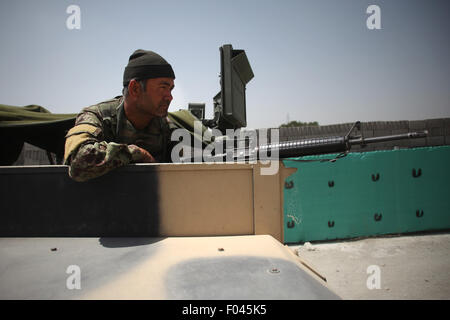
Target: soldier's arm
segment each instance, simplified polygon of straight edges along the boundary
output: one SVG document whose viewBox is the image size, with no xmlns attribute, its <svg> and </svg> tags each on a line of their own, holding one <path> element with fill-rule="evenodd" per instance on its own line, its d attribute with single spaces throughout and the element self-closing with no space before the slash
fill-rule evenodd
<svg viewBox="0 0 450 320">
<path fill-rule="evenodd" d="M 105 174 L 114 169 L 133 162 L 154 162 L 153 157 L 146 151 L 134 145 L 129 145 L 103 141 L 103 130 L 101 121 L 97 118 L 95 114 L 89 113 L 82 114 L 77 118 L 76 125 L 70 130 L 66 136 L 64 163 L 69 165 L 69 176 L 77 181 L 85 181 Z"/>
</svg>

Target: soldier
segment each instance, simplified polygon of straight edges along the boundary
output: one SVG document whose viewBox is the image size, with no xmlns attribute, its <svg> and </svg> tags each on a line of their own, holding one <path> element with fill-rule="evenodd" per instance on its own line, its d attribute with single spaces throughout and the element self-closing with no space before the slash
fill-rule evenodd
<svg viewBox="0 0 450 320">
<path fill-rule="evenodd" d="M 175 76 L 171 65 L 159 55 L 152 51 L 136 50 L 130 57 L 123 76 L 123 95 L 115 98 L 86 108 L 77 116 L 75 125 L 66 136 L 64 163 L 69 165 L 69 176 L 77 181 L 85 181 L 102 175 L 116 168 L 130 163 L 145 162 L 170 162 L 170 135 L 172 127 L 167 117 L 169 105 L 173 98 L 171 94 L 174 87 Z"/>
</svg>

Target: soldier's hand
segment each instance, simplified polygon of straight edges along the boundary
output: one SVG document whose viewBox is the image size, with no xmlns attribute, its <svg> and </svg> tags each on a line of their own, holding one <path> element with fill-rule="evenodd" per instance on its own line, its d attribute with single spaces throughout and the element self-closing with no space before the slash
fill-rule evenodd
<svg viewBox="0 0 450 320">
<path fill-rule="evenodd" d="M 156 161 L 152 155 L 146 150 L 135 145 L 130 145 L 128 146 L 132 155 L 132 162 L 137 163 L 152 163 L 156 162 Z"/>
<path fill-rule="evenodd" d="M 141 155 L 142 157 L 140 162 L 148 163 L 152 163 L 156 162 L 156 161 L 152 155 L 146 150 L 142 148 L 139 148 L 141 152 Z"/>
</svg>

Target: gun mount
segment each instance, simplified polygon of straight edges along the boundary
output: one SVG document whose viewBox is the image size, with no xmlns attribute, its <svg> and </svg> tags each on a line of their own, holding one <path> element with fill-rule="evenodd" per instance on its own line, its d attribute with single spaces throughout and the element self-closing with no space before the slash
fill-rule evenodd
<svg viewBox="0 0 450 320">
<path fill-rule="evenodd" d="M 205 113 L 205 104 L 195 103 L 188 104 L 188 110 L 199 119 L 202 121 L 202 124 L 209 128 L 218 129 L 223 133 L 227 129 L 237 129 L 242 127 L 246 127 L 247 123 L 246 116 L 246 97 L 245 95 L 246 85 L 254 76 L 254 75 L 246 54 L 244 50 L 237 50 L 233 49 L 232 45 L 228 44 L 219 48 L 220 52 L 220 63 L 221 67 L 220 80 L 221 91 L 215 95 L 213 99 L 214 107 L 214 119 L 204 119 Z"/>
</svg>

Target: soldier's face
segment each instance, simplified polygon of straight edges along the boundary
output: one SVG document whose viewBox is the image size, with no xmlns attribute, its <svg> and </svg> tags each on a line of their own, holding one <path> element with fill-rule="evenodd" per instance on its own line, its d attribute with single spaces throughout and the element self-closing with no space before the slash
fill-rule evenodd
<svg viewBox="0 0 450 320">
<path fill-rule="evenodd" d="M 138 103 L 143 111 L 150 115 L 154 117 L 166 117 L 168 113 L 168 109 L 171 102 L 173 98 L 171 93 L 174 88 L 174 79 L 170 78 L 156 78 L 154 79 L 148 79 L 146 82 L 146 90 L 141 92 L 140 98 Z"/>
</svg>

